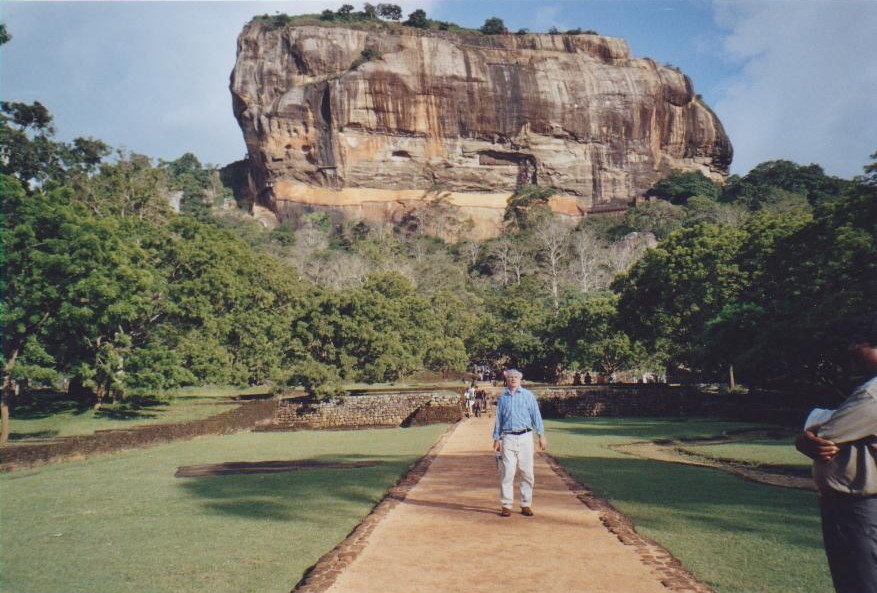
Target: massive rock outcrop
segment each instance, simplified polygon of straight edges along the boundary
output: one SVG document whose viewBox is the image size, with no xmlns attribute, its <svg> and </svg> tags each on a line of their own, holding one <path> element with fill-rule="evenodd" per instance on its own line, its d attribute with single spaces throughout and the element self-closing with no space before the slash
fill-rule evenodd
<svg viewBox="0 0 877 593">
<path fill-rule="evenodd" d="M 675 69 L 660 66 L 650 59 L 633 59 L 624 40 L 593 35 L 496 35 L 417 30 L 393 24 L 363 29 L 312 25 L 274 29 L 254 20 L 239 36 L 237 61 L 231 79 L 234 108 L 248 147 L 249 189 L 253 201 L 284 220 L 316 207 L 371 220 L 391 220 L 407 209 L 442 196 L 460 217 L 474 221 L 474 236 L 486 237 L 498 234 L 506 202 L 517 186 L 528 183 L 556 189 L 552 208 L 570 216 L 627 207 L 670 170 L 698 170 L 718 181 L 726 176 L 733 151 L 718 119 L 693 91 L 690 79 Z"/>
</svg>

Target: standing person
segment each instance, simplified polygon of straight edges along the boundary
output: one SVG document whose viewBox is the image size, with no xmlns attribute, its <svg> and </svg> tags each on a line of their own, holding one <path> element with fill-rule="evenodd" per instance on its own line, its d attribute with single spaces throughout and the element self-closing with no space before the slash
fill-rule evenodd
<svg viewBox="0 0 877 593">
<path fill-rule="evenodd" d="M 474 384 L 466 389 L 465 393 L 464 393 L 466 409 L 466 416 L 469 417 L 473 414 L 473 408 L 475 401 L 475 389 Z"/>
<path fill-rule="evenodd" d="M 531 508 L 533 489 L 535 482 L 533 466 L 534 446 L 532 431 L 537 432 L 541 449 L 546 450 L 548 445 L 540 412 L 534 394 L 521 386 L 522 372 L 513 369 L 506 372 L 506 387 L 500 396 L 497 405 L 496 421 L 493 433 L 493 450 L 502 455 L 501 488 L 501 517 L 510 517 L 514 499 L 514 481 L 517 469 L 521 471 L 520 493 L 522 514 L 529 517 L 534 514 Z"/>
<path fill-rule="evenodd" d="M 824 544 L 836 593 L 877 593 L 877 313 L 860 321 L 853 337 L 850 349 L 854 362 L 865 374 L 866 379 L 820 426 L 808 427 L 796 440 L 797 449 L 814 460 L 813 471 L 814 479 L 819 490 Z"/>
</svg>

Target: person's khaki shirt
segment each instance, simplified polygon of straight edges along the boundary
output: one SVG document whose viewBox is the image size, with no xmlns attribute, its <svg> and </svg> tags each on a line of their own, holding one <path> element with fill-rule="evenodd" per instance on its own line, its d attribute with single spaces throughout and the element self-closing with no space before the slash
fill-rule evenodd
<svg viewBox="0 0 877 593">
<path fill-rule="evenodd" d="M 877 495 L 877 375 L 857 388 L 818 430 L 818 436 L 836 443 L 840 448 L 840 452 L 830 461 L 815 460 L 812 473 L 819 491 L 833 491 L 860 496 Z"/>
</svg>

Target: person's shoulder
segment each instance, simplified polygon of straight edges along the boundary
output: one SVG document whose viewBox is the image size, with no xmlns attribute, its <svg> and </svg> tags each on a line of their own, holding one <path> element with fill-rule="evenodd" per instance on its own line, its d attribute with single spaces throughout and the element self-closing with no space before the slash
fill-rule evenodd
<svg viewBox="0 0 877 593">
<path fill-rule="evenodd" d="M 872 398 L 877 399 L 877 375 L 876 375 L 861 385 L 860 389 L 856 392 L 861 391 L 865 393 Z"/>
</svg>

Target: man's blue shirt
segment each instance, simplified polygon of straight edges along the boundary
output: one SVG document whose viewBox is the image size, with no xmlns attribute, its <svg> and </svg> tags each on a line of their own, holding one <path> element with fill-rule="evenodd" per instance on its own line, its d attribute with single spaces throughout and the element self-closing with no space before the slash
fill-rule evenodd
<svg viewBox="0 0 877 593">
<path fill-rule="evenodd" d="M 544 432 L 543 423 L 534 393 L 520 386 L 513 396 L 508 387 L 504 389 L 498 401 L 495 427 L 493 433 L 494 440 L 498 440 L 503 433 L 520 431 L 528 429 L 534 429 L 540 437 Z"/>
</svg>

